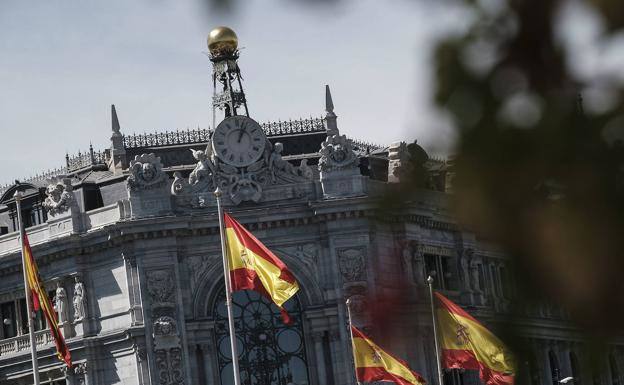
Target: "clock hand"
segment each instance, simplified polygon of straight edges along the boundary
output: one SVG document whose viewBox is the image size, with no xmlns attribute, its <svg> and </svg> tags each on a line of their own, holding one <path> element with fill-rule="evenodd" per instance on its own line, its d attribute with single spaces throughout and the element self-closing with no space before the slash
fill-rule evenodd
<svg viewBox="0 0 624 385">
<path fill-rule="evenodd" d="M 239 135 L 237 142 L 238 143 L 240 143 L 243 135 L 245 133 L 246 129 L 246 125 L 243 121 L 243 125 L 242 123 Z"/>
</svg>

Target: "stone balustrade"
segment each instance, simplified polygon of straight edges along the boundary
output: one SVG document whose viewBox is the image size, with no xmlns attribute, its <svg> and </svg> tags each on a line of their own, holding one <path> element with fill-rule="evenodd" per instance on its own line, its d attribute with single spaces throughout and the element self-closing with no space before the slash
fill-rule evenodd
<svg viewBox="0 0 624 385">
<path fill-rule="evenodd" d="M 6 339 L 5 339 L 0 342 L 0 356 L 6 356 L 30 350 L 30 343 L 29 334 Z M 49 330 L 47 329 L 35 332 L 35 342 L 37 347 L 44 347 L 53 343 L 53 338 Z"/>
<path fill-rule="evenodd" d="M 28 237 L 31 245 L 35 245 L 66 236 L 76 232 L 76 229 L 80 229 L 77 232 L 85 232 L 105 226 L 116 222 L 120 220 L 120 209 L 116 203 L 111 205 L 100 208 L 83 213 L 75 217 L 66 217 L 61 220 L 51 221 L 31 227 L 27 229 Z M 18 252 L 20 248 L 18 232 L 13 232 L 0 236 L 0 258 L 5 254 Z"/>
</svg>

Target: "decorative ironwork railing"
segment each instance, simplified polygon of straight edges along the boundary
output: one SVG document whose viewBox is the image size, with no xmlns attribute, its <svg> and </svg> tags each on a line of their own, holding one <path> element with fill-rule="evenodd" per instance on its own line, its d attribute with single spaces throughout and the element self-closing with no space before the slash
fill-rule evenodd
<svg viewBox="0 0 624 385">
<path fill-rule="evenodd" d="M 315 132 L 322 132 L 326 131 L 324 118 L 314 118 L 310 117 L 309 119 L 304 119 L 283 121 L 262 123 L 261 125 L 268 136 L 272 136 L 288 134 L 306 133 Z"/>
<path fill-rule="evenodd" d="M 66 171 L 69 172 L 77 170 L 82 168 L 91 166 L 96 165 L 106 165 L 110 157 L 109 152 L 105 150 L 106 151 L 94 151 L 92 145 L 90 145 L 89 151 L 84 153 L 78 152 L 78 154 L 71 156 L 68 153 L 66 156 Z"/>
<path fill-rule="evenodd" d="M 210 134 L 210 130 L 197 128 L 197 129 L 178 130 L 169 132 L 157 133 L 158 132 L 152 133 L 125 135 L 124 138 L 124 148 L 131 148 L 154 147 L 182 144 L 188 144 L 199 143 L 208 141 Z"/>
<path fill-rule="evenodd" d="M 28 334 L 20 336 L 2 340 L 0 343 L 0 356 L 3 356 L 17 353 L 25 351 L 30 351 L 30 342 Z M 53 338 L 49 330 L 43 330 L 35 332 L 35 343 L 37 347 L 48 345 L 53 343 Z"/>
<path fill-rule="evenodd" d="M 384 146 L 369 142 L 356 139 L 348 138 L 354 146 L 355 147 L 362 151 L 368 152 L 378 150 L 384 148 Z"/>
<path fill-rule="evenodd" d="M 68 172 L 67 167 L 60 167 L 60 168 L 48 170 L 37 174 L 29 179 L 25 180 L 25 182 L 37 181 L 50 179 L 56 176 L 65 174 Z"/>
<path fill-rule="evenodd" d="M 160 133 L 157 132 L 151 133 L 124 135 L 124 148 L 130 148 L 157 147 L 182 144 L 204 143 L 209 140 L 211 129 L 204 129 L 199 128 L 195 129 L 179 130 Z M 280 135 L 302 133 L 319 132 L 325 132 L 324 118 L 310 118 L 304 119 L 262 123 L 261 125 L 268 137 Z"/>
</svg>

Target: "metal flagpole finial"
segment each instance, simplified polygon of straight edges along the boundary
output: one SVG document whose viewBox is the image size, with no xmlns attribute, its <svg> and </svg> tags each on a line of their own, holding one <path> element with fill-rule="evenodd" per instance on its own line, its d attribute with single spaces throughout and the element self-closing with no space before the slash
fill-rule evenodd
<svg viewBox="0 0 624 385">
<path fill-rule="evenodd" d="M 430 285 L 434 282 L 434 278 L 432 276 L 428 276 L 426 281 L 428 281 L 426 282 Z"/>
<path fill-rule="evenodd" d="M 15 192 L 13 196 L 16 201 L 21 201 L 22 197 L 23 199 L 23 193 L 19 190 Z"/>
<path fill-rule="evenodd" d="M 220 198 L 222 195 L 222 189 L 221 191 L 220 187 L 217 187 L 214 192 L 215 197 Z"/>
</svg>

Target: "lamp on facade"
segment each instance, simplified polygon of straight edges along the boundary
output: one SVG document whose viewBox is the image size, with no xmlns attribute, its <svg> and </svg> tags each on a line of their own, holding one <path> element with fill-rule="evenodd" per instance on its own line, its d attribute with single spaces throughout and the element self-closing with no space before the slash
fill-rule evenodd
<svg viewBox="0 0 624 385">
<path fill-rule="evenodd" d="M 572 382 L 574 381 L 574 377 L 569 376 L 569 377 L 564 378 L 559 381 L 559 383 L 564 384 L 568 384 L 566 383 Z"/>
</svg>

